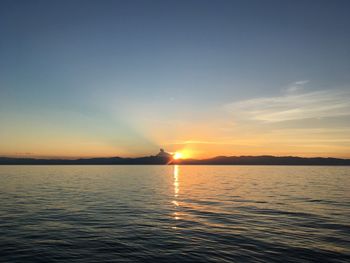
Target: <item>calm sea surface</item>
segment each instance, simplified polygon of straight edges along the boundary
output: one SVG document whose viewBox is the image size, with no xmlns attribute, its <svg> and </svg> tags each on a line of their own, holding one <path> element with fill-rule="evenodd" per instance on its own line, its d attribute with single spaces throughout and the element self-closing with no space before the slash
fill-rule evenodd
<svg viewBox="0 0 350 263">
<path fill-rule="evenodd" d="M 237 166 L 0 166 L 0 262 L 192 262 L 350 262 L 350 167 Z"/>
</svg>

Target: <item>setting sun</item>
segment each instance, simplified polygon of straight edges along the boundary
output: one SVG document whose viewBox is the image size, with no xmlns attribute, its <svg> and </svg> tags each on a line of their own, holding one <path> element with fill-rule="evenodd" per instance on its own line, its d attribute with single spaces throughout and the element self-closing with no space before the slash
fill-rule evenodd
<svg viewBox="0 0 350 263">
<path fill-rule="evenodd" d="M 183 154 L 179 152 L 175 152 L 173 156 L 173 157 L 175 160 L 180 159 L 184 158 L 183 157 Z"/>
</svg>

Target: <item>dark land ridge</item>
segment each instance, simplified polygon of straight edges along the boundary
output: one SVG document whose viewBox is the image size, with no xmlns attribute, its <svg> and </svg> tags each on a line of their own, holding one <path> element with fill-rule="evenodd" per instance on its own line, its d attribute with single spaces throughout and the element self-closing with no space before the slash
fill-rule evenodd
<svg viewBox="0 0 350 263">
<path fill-rule="evenodd" d="M 178 164 L 185 165 L 350 165 L 350 159 L 315 157 L 310 158 L 289 156 L 278 157 L 266 155 L 260 156 L 218 156 L 213 158 L 203 159 L 182 159 L 174 160 L 171 154 L 167 154 L 163 150 L 159 154 L 152 156 L 139 157 L 135 158 L 111 157 L 72 159 L 47 159 L 0 157 L 0 165 L 168 165 Z"/>
</svg>

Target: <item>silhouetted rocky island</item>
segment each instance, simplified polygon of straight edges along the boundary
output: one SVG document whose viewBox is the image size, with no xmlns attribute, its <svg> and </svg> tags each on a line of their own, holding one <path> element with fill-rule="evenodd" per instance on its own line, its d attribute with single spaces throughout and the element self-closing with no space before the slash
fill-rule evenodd
<svg viewBox="0 0 350 263">
<path fill-rule="evenodd" d="M 182 159 L 174 160 L 172 154 L 168 153 L 161 149 L 158 155 L 133 158 L 110 157 L 75 159 L 47 159 L 25 158 L 0 157 L 0 165 L 164 165 L 168 164 L 195 165 L 350 165 L 350 159 L 328 158 L 318 157 L 310 158 L 287 156 L 282 157 L 270 156 L 222 156 L 206 159 Z"/>
</svg>

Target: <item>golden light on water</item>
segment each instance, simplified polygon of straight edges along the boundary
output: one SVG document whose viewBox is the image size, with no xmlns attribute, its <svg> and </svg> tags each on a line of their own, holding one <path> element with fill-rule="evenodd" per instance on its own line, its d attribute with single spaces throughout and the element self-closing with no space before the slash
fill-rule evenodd
<svg viewBox="0 0 350 263">
<path fill-rule="evenodd" d="M 179 185 L 180 187 L 179 180 L 179 167 L 178 165 L 174 165 L 174 170 L 173 175 L 174 181 L 173 186 L 174 184 L 174 200 L 172 202 L 173 206 L 174 204 L 175 208 L 178 208 L 179 206 L 179 202 L 177 200 L 179 192 Z M 175 220 L 179 220 L 180 218 L 179 213 L 174 211 L 173 216 Z M 176 229 L 176 226 L 172 227 L 175 229 Z"/>
<path fill-rule="evenodd" d="M 174 197 L 176 198 L 178 197 L 179 189 L 179 167 L 178 165 L 174 165 Z"/>
</svg>

